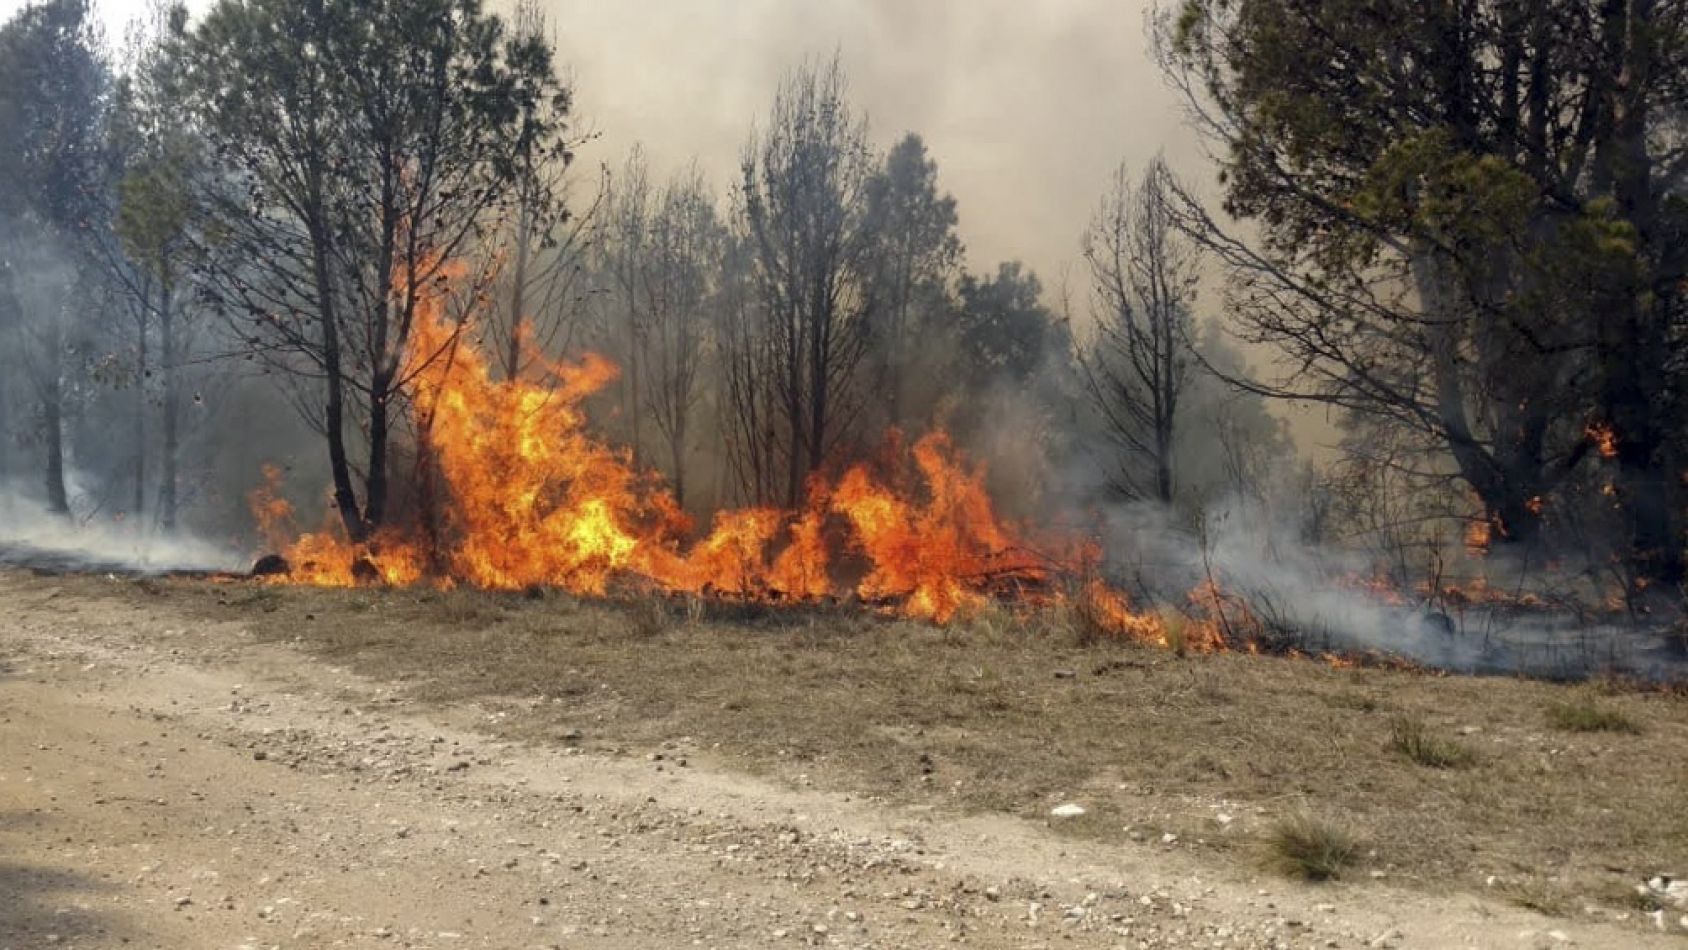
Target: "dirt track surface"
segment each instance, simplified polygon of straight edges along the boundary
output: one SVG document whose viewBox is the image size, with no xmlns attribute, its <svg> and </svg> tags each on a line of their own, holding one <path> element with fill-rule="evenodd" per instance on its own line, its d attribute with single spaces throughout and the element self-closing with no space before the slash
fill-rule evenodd
<svg viewBox="0 0 1688 950">
<path fill-rule="evenodd" d="M 1563 922 L 1467 896 L 1437 897 L 1368 883 L 1319 887 L 1297 885 L 1148 844 L 1123 849 L 1066 839 L 1045 827 L 1007 818 L 953 818 L 865 803 L 822 789 L 789 789 L 711 766 L 679 736 L 661 759 L 613 757 L 562 747 L 516 746 L 479 731 L 493 711 L 412 705 L 392 685 L 368 681 L 283 647 L 258 644 L 235 622 L 207 626 L 114 582 L 110 597 L 18 572 L 0 572 L 0 950 L 42 947 L 252 948 L 842 947 L 928 947 L 957 943 L 982 947 L 1665 947 L 1681 942 L 1620 926 Z"/>
</svg>

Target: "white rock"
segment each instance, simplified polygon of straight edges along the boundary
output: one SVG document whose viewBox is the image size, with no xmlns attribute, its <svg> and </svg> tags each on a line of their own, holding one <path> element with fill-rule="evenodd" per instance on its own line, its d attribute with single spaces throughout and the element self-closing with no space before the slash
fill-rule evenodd
<svg viewBox="0 0 1688 950">
<path fill-rule="evenodd" d="M 1059 806 L 1051 810 L 1050 815 L 1056 818 L 1074 818 L 1086 814 L 1086 809 L 1079 805 L 1074 803 L 1068 803 Z"/>
</svg>

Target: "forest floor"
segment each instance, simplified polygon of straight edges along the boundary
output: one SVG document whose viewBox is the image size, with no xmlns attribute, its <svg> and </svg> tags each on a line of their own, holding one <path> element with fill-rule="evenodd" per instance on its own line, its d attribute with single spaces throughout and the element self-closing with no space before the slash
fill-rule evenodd
<svg viewBox="0 0 1688 950">
<path fill-rule="evenodd" d="M 1184 657 L 1121 645 L 1078 646 L 1058 625 L 991 617 L 943 630 L 846 611 L 772 611 L 647 600 L 619 603 L 454 592 L 314 589 L 0 571 L 0 946 L 211 948 L 416 947 L 935 947 L 1633 947 L 1682 945 L 1681 910 L 1667 909 L 1663 935 L 1634 887 L 1656 874 L 1688 872 L 1688 699 L 1668 691 L 1457 677 L 1248 656 Z M 1342 825 L 1360 841 L 1358 860 L 1337 882 L 1307 884 L 1266 869 L 1273 826 L 1297 813 Z M 1403 751 L 1403 731 L 1448 756 L 1441 768 Z M 1067 803 L 1085 814 L 1052 818 Z"/>
</svg>

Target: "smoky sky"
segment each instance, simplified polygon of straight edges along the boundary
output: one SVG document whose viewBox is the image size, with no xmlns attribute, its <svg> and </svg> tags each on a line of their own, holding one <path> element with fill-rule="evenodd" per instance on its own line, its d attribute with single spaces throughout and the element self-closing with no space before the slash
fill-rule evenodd
<svg viewBox="0 0 1688 950">
<path fill-rule="evenodd" d="M 882 149 L 910 130 L 922 134 L 938 164 L 941 185 L 955 195 L 970 267 L 993 270 L 997 261 L 1020 258 L 1035 268 L 1052 291 L 1078 256 L 1079 237 L 1116 164 L 1140 167 L 1161 150 L 1195 182 L 1206 183 L 1213 173 L 1150 56 L 1145 17 L 1154 0 L 717 0 L 542 0 L 563 61 L 574 77 L 582 121 L 601 135 L 580 157 L 617 163 L 634 142 L 641 142 L 657 171 L 672 170 L 694 159 L 719 191 L 732 184 L 750 127 L 763 119 L 781 76 L 805 60 L 840 54 L 850 78 L 852 101 L 868 117 L 871 139 Z"/>
<path fill-rule="evenodd" d="M 563 67 L 576 87 L 579 122 L 599 136 L 578 154 L 585 167 L 620 164 L 634 143 L 641 143 L 658 175 L 674 171 L 694 160 L 719 193 L 732 186 L 751 124 L 763 121 L 780 78 L 804 61 L 840 54 L 850 77 L 852 101 L 869 119 L 871 139 L 882 150 L 910 131 L 921 133 L 938 163 L 941 185 L 956 196 L 969 267 L 993 270 L 998 261 L 1021 258 L 1036 270 L 1054 296 L 1064 271 L 1078 262 L 1080 235 L 1115 166 L 1123 161 L 1136 170 L 1162 150 L 1189 183 L 1206 187 L 1214 173 L 1151 57 L 1145 22 L 1154 0 L 540 0 Z M 113 42 L 154 0 L 94 0 Z M 0 20 L 24 6 L 23 0 L 0 0 Z M 190 11 L 202 13 L 211 0 L 188 0 Z M 1070 278 L 1076 303 L 1081 282 L 1075 270 Z M 508 9 L 508 0 L 489 0 L 492 9 Z"/>
</svg>

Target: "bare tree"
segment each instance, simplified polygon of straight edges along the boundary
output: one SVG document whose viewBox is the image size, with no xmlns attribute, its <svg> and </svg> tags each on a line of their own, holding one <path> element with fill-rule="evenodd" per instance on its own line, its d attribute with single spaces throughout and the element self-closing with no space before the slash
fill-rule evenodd
<svg viewBox="0 0 1688 950">
<path fill-rule="evenodd" d="M 598 296 L 600 317 L 598 328 L 603 344 L 620 361 L 620 412 L 636 466 L 643 460 L 643 404 L 647 324 L 645 282 L 651 224 L 651 190 L 648 164 L 641 146 L 635 145 L 623 164 L 620 175 L 608 178 L 603 212 L 595 225 L 594 245 L 601 290 Z"/>
<path fill-rule="evenodd" d="M 780 498 L 785 485 L 778 472 L 782 443 L 776 424 L 782 409 L 773 381 L 781 365 L 774 333 L 770 332 L 754 270 L 754 251 L 745 234 L 729 234 L 724 250 L 714 317 L 717 321 L 715 336 L 720 353 L 718 421 L 726 451 L 725 459 L 740 502 L 765 502 Z"/>
<path fill-rule="evenodd" d="M 835 444 L 847 433 L 860 405 L 852 386 L 865 349 L 872 290 L 870 276 L 873 234 L 866 201 L 873 161 L 866 139 L 865 123 L 848 107 L 845 75 L 836 56 L 825 66 L 807 64 L 788 76 L 776 95 L 766 131 L 752 136 L 743 161 L 741 224 L 752 248 L 756 280 L 761 299 L 757 322 L 732 358 L 763 362 L 757 375 L 741 366 L 739 375 L 772 387 L 771 396 L 756 396 L 757 403 L 778 408 L 769 424 L 778 425 L 785 447 L 781 462 L 785 504 L 795 506 L 806 474 L 820 467 Z"/>
<path fill-rule="evenodd" d="M 708 308 L 713 305 L 725 235 L 706 185 L 695 167 L 671 180 L 660 194 L 651 215 L 642 280 L 646 321 L 642 338 L 645 387 L 642 396 L 652 420 L 666 443 L 676 502 L 685 503 L 687 439 L 701 393 L 700 380 L 711 324 Z"/>
<path fill-rule="evenodd" d="M 1200 259 L 1194 246 L 1176 231 L 1170 202 L 1174 183 L 1165 162 L 1157 157 L 1149 166 L 1136 186 L 1123 165 L 1116 170 L 1111 189 L 1103 199 L 1084 238 L 1083 251 L 1090 272 L 1097 334 L 1080 359 L 1085 388 L 1110 437 L 1123 453 L 1115 472 L 1116 488 L 1129 495 L 1171 502 L 1175 493 L 1174 446 L 1180 407 L 1194 364 L 1190 330 Z"/>
<path fill-rule="evenodd" d="M 514 177 L 507 226 L 499 241 L 509 267 L 499 274 L 499 305 L 490 308 L 479 325 L 506 378 L 519 377 L 538 354 L 564 351 L 574 343 L 585 294 L 592 229 L 604 199 L 606 176 L 599 175 L 596 192 L 578 210 L 570 204 L 577 183 L 573 160 L 579 147 L 597 136 L 571 128 L 572 90 L 565 86 L 551 97 L 534 91 L 521 97 L 522 129 L 514 145 Z M 546 20 L 536 0 L 518 0 L 512 21 L 513 34 L 547 49 Z"/>
</svg>

